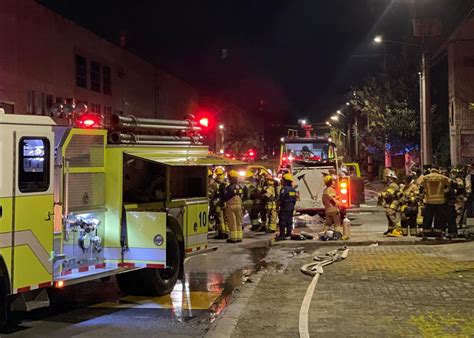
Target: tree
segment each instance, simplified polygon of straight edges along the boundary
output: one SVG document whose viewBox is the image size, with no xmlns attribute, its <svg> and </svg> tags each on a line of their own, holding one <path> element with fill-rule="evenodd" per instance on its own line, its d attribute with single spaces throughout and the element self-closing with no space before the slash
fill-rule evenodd
<svg viewBox="0 0 474 338">
<path fill-rule="evenodd" d="M 367 128 L 360 131 L 361 139 L 366 149 L 374 147 L 380 151 L 389 150 L 393 153 L 418 146 L 419 134 L 419 117 L 416 110 L 418 93 L 415 73 L 413 65 L 406 65 L 402 62 L 391 68 L 388 74 L 381 73 L 365 79 L 361 86 L 353 88 L 352 94 L 351 105 L 355 112 L 361 114 L 367 121 Z"/>
</svg>

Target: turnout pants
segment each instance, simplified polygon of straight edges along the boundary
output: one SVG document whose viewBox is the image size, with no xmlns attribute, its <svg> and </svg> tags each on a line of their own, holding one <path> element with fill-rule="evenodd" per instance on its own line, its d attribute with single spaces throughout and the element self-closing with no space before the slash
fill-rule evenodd
<svg viewBox="0 0 474 338">
<path fill-rule="evenodd" d="M 455 206 L 456 205 L 450 205 L 448 204 L 445 206 L 446 210 L 446 218 L 448 230 L 449 235 L 457 235 L 458 230 L 457 223 L 457 212 Z"/>
<path fill-rule="evenodd" d="M 279 224 L 280 237 L 287 237 L 291 236 L 291 234 L 293 226 L 293 210 L 280 210 L 279 215 L 279 221 L 278 226 Z"/>
<path fill-rule="evenodd" d="M 242 240 L 242 227 L 243 219 L 242 210 L 242 206 L 241 202 L 234 197 L 226 203 L 226 207 L 224 211 L 227 221 L 229 229 L 229 239 L 236 241 L 237 240 Z"/>
<path fill-rule="evenodd" d="M 446 218 L 445 205 L 433 204 L 425 204 L 424 210 L 423 223 L 423 233 L 426 237 L 427 234 L 432 232 L 432 224 L 434 220 L 434 228 L 433 230 L 436 236 L 442 236 L 444 230 L 445 222 Z"/>
<path fill-rule="evenodd" d="M 257 230 L 259 229 L 261 225 L 266 223 L 266 214 L 265 207 L 261 200 L 255 200 L 253 204 L 252 208 L 249 214 L 250 219 L 251 223 L 251 229 L 253 230 Z M 261 223 L 260 221 L 261 218 Z"/>
<path fill-rule="evenodd" d="M 229 230 L 229 229 L 225 221 L 224 212 L 224 211 L 221 207 L 217 207 L 215 212 L 216 216 L 216 226 L 219 234 L 228 234 Z"/>
<path fill-rule="evenodd" d="M 266 228 L 271 231 L 276 231 L 277 214 L 276 209 L 276 202 L 272 201 L 271 202 L 267 202 L 265 208 L 266 208 L 266 212 L 267 224 Z"/>
<path fill-rule="evenodd" d="M 339 212 L 335 213 L 326 214 L 326 218 L 325 222 L 323 226 L 323 232 L 326 232 L 333 224 L 334 226 L 334 231 L 336 231 L 342 234 L 341 220 L 341 216 Z"/>
</svg>

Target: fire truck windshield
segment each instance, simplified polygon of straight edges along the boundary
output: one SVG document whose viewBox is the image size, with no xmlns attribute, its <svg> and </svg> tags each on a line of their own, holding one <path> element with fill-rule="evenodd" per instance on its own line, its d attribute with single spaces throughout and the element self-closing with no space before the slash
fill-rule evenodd
<svg viewBox="0 0 474 338">
<path fill-rule="evenodd" d="M 334 144 L 326 141 L 313 141 L 309 140 L 307 141 L 291 142 L 287 142 L 284 147 L 282 162 L 291 162 L 304 161 L 317 162 L 330 161 L 334 159 L 335 155 L 335 148 Z"/>
</svg>

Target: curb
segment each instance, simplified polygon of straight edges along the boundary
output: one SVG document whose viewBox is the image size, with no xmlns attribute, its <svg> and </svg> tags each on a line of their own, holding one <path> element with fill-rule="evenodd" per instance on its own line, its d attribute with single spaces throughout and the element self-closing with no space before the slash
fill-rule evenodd
<svg viewBox="0 0 474 338">
<path fill-rule="evenodd" d="M 253 295 L 259 284 L 264 272 L 261 271 L 251 276 L 252 282 L 243 285 L 241 290 L 238 294 L 232 296 L 235 300 L 221 313 L 204 337 L 209 338 L 215 338 L 230 337 L 237 325 L 241 313 L 245 308 Z"/>
</svg>

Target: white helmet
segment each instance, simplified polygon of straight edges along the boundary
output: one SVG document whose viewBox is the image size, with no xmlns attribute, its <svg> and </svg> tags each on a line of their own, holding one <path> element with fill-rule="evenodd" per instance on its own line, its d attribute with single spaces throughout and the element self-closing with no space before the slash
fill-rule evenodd
<svg viewBox="0 0 474 338">
<path fill-rule="evenodd" d="M 397 179 L 397 176 L 395 172 L 396 171 L 390 170 L 387 175 L 387 178 L 392 178 Z"/>
</svg>

